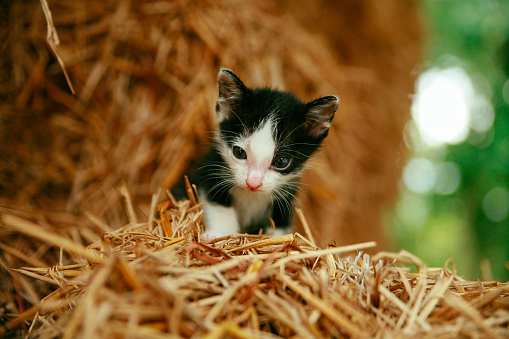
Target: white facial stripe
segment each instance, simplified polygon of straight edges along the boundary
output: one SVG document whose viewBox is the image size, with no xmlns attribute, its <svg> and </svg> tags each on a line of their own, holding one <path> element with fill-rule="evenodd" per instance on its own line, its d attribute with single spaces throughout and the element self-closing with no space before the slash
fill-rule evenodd
<svg viewBox="0 0 509 339">
<path fill-rule="evenodd" d="M 273 139 L 272 132 L 273 128 L 271 119 L 266 120 L 262 126 L 251 135 L 248 141 L 249 145 L 247 153 L 247 174 L 246 183 L 250 189 L 257 189 L 264 185 L 266 173 L 269 170 L 275 149 L 275 143 Z"/>
<path fill-rule="evenodd" d="M 251 135 L 249 143 L 249 149 L 251 158 L 250 164 L 258 169 L 266 168 L 263 169 L 268 169 L 274 155 L 276 145 L 275 144 L 272 133 L 273 129 L 273 121 L 269 118 L 262 127 L 257 130 Z"/>
</svg>

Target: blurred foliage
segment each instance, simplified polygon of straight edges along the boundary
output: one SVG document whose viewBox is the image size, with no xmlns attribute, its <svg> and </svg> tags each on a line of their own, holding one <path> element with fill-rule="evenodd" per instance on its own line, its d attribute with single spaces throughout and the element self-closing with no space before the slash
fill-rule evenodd
<svg viewBox="0 0 509 339">
<path fill-rule="evenodd" d="M 501 204 L 500 209 L 506 209 L 507 200 L 503 195 L 509 188 L 509 1 L 485 0 L 440 1 L 428 0 L 421 3 L 428 30 L 427 67 L 445 68 L 459 66 L 467 71 L 475 88 L 490 100 L 495 114 L 494 124 L 482 142 L 471 142 L 477 137 L 473 130 L 465 141 L 455 145 L 443 146 L 418 154 L 427 158 L 455 162 L 461 170 L 461 184 L 455 192 L 448 195 L 428 194 L 415 194 L 404 188 L 398 209 L 412 211 L 406 221 L 397 210 L 394 226 L 400 246 L 414 252 L 431 265 L 441 266 L 448 257 L 454 260 L 459 274 L 471 278 L 509 280 L 509 216 L 497 221 L 490 220 L 483 205 L 490 199 L 491 204 Z M 491 271 L 480 272 L 481 261 L 489 261 Z M 412 219 L 420 215 L 424 216 L 420 225 L 412 226 Z"/>
</svg>

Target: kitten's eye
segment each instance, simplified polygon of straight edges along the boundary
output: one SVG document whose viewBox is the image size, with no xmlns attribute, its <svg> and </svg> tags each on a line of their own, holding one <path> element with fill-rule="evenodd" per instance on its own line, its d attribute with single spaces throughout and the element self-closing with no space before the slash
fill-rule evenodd
<svg viewBox="0 0 509 339">
<path fill-rule="evenodd" d="M 291 162 L 291 158 L 283 157 L 278 157 L 273 161 L 272 166 L 279 170 L 283 170 L 287 168 L 290 164 Z"/>
<path fill-rule="evenodd" d="M 245 150 L 238 146 L 233 146 L 232 151 L 233 155 L 238 159 L 245 159 L 247 158 L 247 154 L 246 154 Z"/>
</svg>

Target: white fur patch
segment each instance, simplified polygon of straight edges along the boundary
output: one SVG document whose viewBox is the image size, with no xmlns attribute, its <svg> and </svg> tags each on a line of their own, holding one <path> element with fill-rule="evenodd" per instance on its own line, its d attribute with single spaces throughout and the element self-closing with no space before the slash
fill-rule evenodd
<svg viewBox="0 0 509 339">
<path fill-rule="evenodd" d="M 215 238 L 241 232 L 237 217 L 237 213 L 234 207 L 228 207 L 213 203 L 209 203 L 203 206 L 206 229 L 204 235 L 210 238 Z M 202 201 L 206 201 L 203 196 Z"/>
<path fill-rule="evenodd" d="M 283 227 L 275 228 L 273 231 L 272 229 L 272 235 L 270 230 L 268 233 L 272 236 L 270 237 L 277 237 L 284 236 L 284 235 L 292 233 L 292 231 L 291 227 L 287 226 L 289 227 Z"/>
<path fill-rule="evenodd" d="M 270 194 L 265 194 L 261 192 L 252 192 L 245 189 L 235 190 L 233 202 L 235 209 L 237 212 L 237 218 L 241 227 L 248 227 L 253 221 L 260 220 L 267 217 L 272 200 Z M 264 225 L 268 227 L 269 225 Z"/>
<path fill-rule="evenodd" d="M 273 158 L 276 146 L 273 136 L 273 121 L 270 119 L 268 119 L 263 126 L 254 132 L 249 138 L 249 145 L 250 157 L 248 157 L 248 161 L 255 167 L 269 167 Z"/>
</svg>

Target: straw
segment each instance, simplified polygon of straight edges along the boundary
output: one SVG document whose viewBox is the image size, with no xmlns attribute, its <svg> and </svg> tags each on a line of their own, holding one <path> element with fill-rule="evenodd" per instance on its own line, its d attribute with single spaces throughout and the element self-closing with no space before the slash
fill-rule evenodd
<svg viewBox="0 0 509 339">
<path fill-rule="evenodd" d="M 203 227 L 201 204 L 187 200 L 169 201 L 161 203 L 140 221 L 100 234 L 101 239 L 85 247 L 65 235 L 56 235 L 56 230 L 11 214 L 1 215 L 5 229 L 18 231 L 62 248 L 63 252 L 51 267 L 23 267 L 14 269 L 34 283 L 61 286 L 58 293 L 51 293 L 38 304 L 8 321 L 0 334 L 11 332 L 23 333 L 22 324 L 28 320 L 32 321 L 28 336 L 95 337 L 99 338 L 137 336 L 152 338 L 171 336 L 219 338 L 226 336 L 271 338 L 292 336 L 307 337 L 420 337 L 435 334 L 455 336 L 466 331 L 471 335 L 499 338 L 509 335 L 506 324 L 509 320 L 509 285 L 492 282 L 471 282 L 461 278 L 448 268 L 450 262 L 439 268 L 429 268 L 418 258 L 405 250 L 399 253 L 381 252 L 373 257 L 361 252 L 377 244 L 370 242 L 320 249 L 298 233 L 273 238 L 263 235 L 236 234 L 208 243 L 201 239 L 197 230 Z M 174 233 L 168 234 L 151 225 L 162 224 L 165 219 Z M 409 273 L 401 265 L 408 262 L 418 265 L 419 273 Z M 90 231 L 105 232 L 92 223 Z M 82 227 L 78 218 L 75 228 Z M 134 207 L 125 204 L 126 211 Z M 64 264 L 70 260 L 78 264 Z"/>
</svg>

